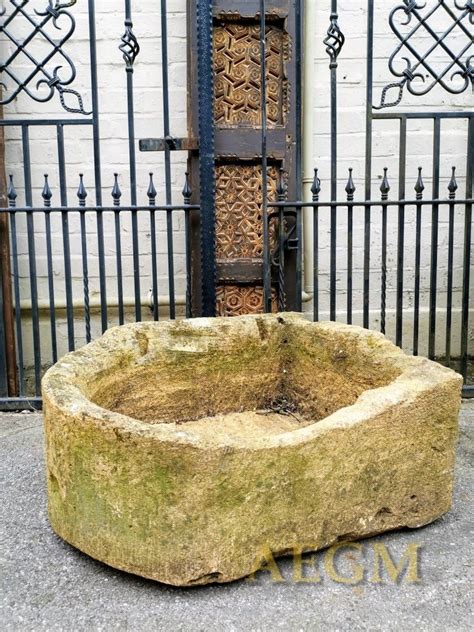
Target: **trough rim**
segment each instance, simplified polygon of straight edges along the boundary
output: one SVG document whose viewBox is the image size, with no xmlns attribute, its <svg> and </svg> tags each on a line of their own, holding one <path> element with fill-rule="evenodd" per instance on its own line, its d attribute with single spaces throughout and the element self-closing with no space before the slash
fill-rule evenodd
<svg viewBox="0 0 474 632">
<path fill-rule="evenodd" d="M 171 442 L 204 450 L 226 447 L 255 450 L 277 448 L 304 443 L 324 433 L 374 420 L 389 409 L 413 401 L 418 397 L 457 378 L 461 391 L 462 377 L 453 370 L 420 356 L 410 356 L 379 332 L 352 325 L 331 321 L 310 321 L 304 314 L 286 312 L 274 314 L 247 315 L 230 318 L 199 318 L 170 321 L 147 321 L 111 327 L 102 336 L 79 349 L 66 354 L 44 374 L 42 381 L 42 393 L 46 417 L 51 417 L 55 409 L 63 415 L 77 419 L 78 423 L 88 423 L 121 433 L 162 442 Z M 196 327 L 208 326 L 210 321 L 224 321 L 229 324 L 244 319 L 255 321 L 261 319 L 274 321 L 282 318 L 287 322 L 316 328 L 337 330 L 359 336 L 375 338 L 380 344 L 380 357 L 387 357 L 402 372 L 387 385 L 364 391 L 353 404 L 343 407 L 324 418 L 313 422 L 306 426 L 266 437 L 250 438 L 242 436 L 204 440 L 192 431 L 192 421 L 183 423 L 167 422 L 151 423 L 101 407 L 90 400 L 79 386 L 73 382 L 74 372 L 88 356 L 92 356 L 117 330 L 135 332 L 140 329 L 147 330 L 156 328 L 166 330 L 180 325 L 184 322 L 188 325 Z M 218 420 L 228 414 L 216 414 L 199 420 Z"/>
</svg>

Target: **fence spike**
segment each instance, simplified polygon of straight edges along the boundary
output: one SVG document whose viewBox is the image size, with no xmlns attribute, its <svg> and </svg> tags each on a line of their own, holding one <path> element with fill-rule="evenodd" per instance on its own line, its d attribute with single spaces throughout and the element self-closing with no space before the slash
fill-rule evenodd
<svg viewBox="0 0 474 632">
<path fill-rule="evenodd" d="M 17 194 L 14 184 L 13 179 L 13 175 L 9 174 L 9 183 L 7 193 L 7 197 L 9 206 L 11 207 L 15 206 L 16 202 Z"/>
<path fill-rule="evenodd" d="M 414 187 L 416 194 L 416 199 L 421 199 L 422 197 L 425 186 L 422 177 L 422 166 L 418 167 L 418 175 L 417 180 Z"/>
<path fill-rule="evenodd" d="M 452 173 L 450 181 L 448 185 L 449 197 L 451 199 L 455 198 L 455 193 L 458 187 L 458 186 L 455 175 L 456 171 L 456 167 L 454 165 L 452 168 Z"/>
<path fill-rule="evenodd" d="M 345 189 L 347 196 L 348 201 L 353 201 L 356 188 L 353 179 L 352 175 L 353 169 L 349 168 L 348 172 L 349 170 L 348 180 Z"/>
<path fill-rule="evenodd" d="M 286 186 L 284 176 L 284 169 L 280 166 L 276 192 L 278 197 L 278 201 L 284 201 L 286 193 Z"/>
<path fill-rule="evenodd" d="M 44 186 L 41 194 L 44 202 L 44 206 L 46 207 L 50 207 L 51 205 L 52 192 L 49 185 L 48 178 L 48 174 L 44 174 Z"/>
<path fill-rule="evenodd" d="M 388 198 L 388 194 L 390 190 L 390 185 L 388 180 L 387 171 L 388 173 L 388 168 L 384 167 L 386 168 L 383 169 L 384 173 L 383 179 L 380 187 L 380 191 L 382 195 L 382 200 L 387 200 Z"/>
<path fill-rule="evenodd" d="M 189 178 L 189 172 L 185 172 L 185 181 L 182 193 L 185 203 L 188 204 L 190 203 L 190 199 L 192 195 L 192 191 Z"/>
<path fill-rule="evenodd" d="M 77 192 L 77 196 L 79 200 L 79 206 L 84 207 L 87 195 L 87 191 L 85 188 L 83 180 L 83 175 L 81 172 L 79 175 L 80 183 L 79 181 L 79 186 Z"/>
<path fill-rule="evenodd" d="M 318 176 L 318 170 L 316 167 L 314 170 L 314 176 L 312 185 L 311 190 L 313 197 L 313 201 L 317 201 L 321 190 L 321 182 Z"/>
<path fill-rule="evenodd" d="M 156 202 L 156 198 L 157 192 L 154 184 L 153 177 L 153 172 L 150 172 L 149 175 L 150 181 L 149 179 L 149 184 L 147 192 L 147 195 L 149 200 L 149 204 L 150 206 L 154 206 Z"/>
<path fill-rule="evenodd" d="M 111 194 L 113 199 L 113 202 L 115 206 L 119 206 L 120 204 L 120 200 L 122 193 L 119 186 L 118 181 L 118 173 L 114 173 L 114 183 Z"/>
</svg>

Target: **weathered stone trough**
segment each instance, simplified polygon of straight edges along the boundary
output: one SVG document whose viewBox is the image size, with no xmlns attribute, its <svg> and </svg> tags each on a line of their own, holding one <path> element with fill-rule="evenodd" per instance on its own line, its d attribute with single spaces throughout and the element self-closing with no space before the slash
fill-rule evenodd
<svg viewBox="0 0 474 632">
<path fill-rule="evenodd" d="M 60 360 L 43 378 L 47 455 L 49 514 L 53 529 L 65 540 L 91 556 L 117 568 L 174 585 L 189 585 L 229 581 L 252 573 L 265 547 L 277 555 L 299 546 L 315 549 L 401 527 L 420 527 L 450 510 L 461 379 L 456 373 L 427 360 L 408 356 L 378 333 L 334 323 L 311 323 L 295 313 L 252 317 L 135 324 L 110 329 L 102 338 Z"/>
</svg>

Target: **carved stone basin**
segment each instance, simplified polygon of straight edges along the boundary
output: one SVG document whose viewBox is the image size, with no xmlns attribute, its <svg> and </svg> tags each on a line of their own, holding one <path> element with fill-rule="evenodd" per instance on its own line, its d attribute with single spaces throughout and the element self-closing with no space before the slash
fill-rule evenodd
<svg viewBox="0 0 474 632">
<path fill-rule="evenodd" d="M 418 527 L 432 521 L 450 509 L 461 382 L 459 375 L 423 358 L 409 357 L 378 333 L 336 323 L 311 323 L 299 314 L 282 314 L 125 325 L 108 330 L 100 339 L 62 358 L 43 378 L 50 524 L 62 538 L 87 554 L 114 567 L 174 585 L 190 585 L 229 581 L 250 574 L 261 561 L 261 551 L 270 549 L 275 556 L 300 546 L 314 550 L 403 526 Z"/>
</svg>

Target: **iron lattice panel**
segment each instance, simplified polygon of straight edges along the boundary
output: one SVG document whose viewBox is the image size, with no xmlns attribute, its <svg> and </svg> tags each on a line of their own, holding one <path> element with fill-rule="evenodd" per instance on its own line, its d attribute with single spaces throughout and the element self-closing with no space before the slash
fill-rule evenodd
<svg viewBox="0 0 474 632">
<path fill-rule="evenodd" d="M 420 4 L 415 0 L 404 0 L 403 4 L 396 6 L 390 13 L 389 20 L 390 28 L 400 42 L 390 56 L 388 62 L 390 73 L 401 80 L 386 84 L 382 90 L 380 102 L 374 109 L 380 109 L 397 106 L 402 100 L 405 89 L 414 96 L 424 96 L 438 85 L 451 94 L 460 94 L 470 87 L 474 89 L 474 40 L 471 26 L 474 22 L 474 2 L 470 0 L 464 3 L 455 1 L 452 5 L 441 0 Z M 443 27 L 441 31 L 434 21 L 442 19 Z M 428 47 L 424 40 L 428 36 Z"/>
<path fill-rule="evenodd" d="M 64 110 L 71 113 L 86 115 L 92 114 L 84 109 L 83 99 L 80 93 L 69 86 L 73 83 L 76 77 L 76 68 L 71 58 L 65 50 L 65 45 L 75 32 L 76 22 L 73 16 L 67 9 L 73 7 L 78 0 L 64 2 L 48 0 L 43 11 L 28 9 L 29 0 L 10 0 L 9 4 L 14 8 L 8 12 L 6 7 L 0 8 L 0 15 L 3 19 L 0 25 L 0 33 L 7 42 L 13 44 L 13 50 L 0 65 L 0 85 L 2 89 L 1 106 L 11 102 L 23 92 L 36 102 L 44 103 L 52 99 L 56 93 Z M 51 37 L 47 28 L 51 23 L 57 33 L 57 38 Z M 19 26 L 22 33 L 26 25 L 26 32 L 19 37 L 17 31 Z M 38 39 L 42 46 L 38 49 Z M 20 76 L 19 70 L 25 70 Z"/>
</svg>

